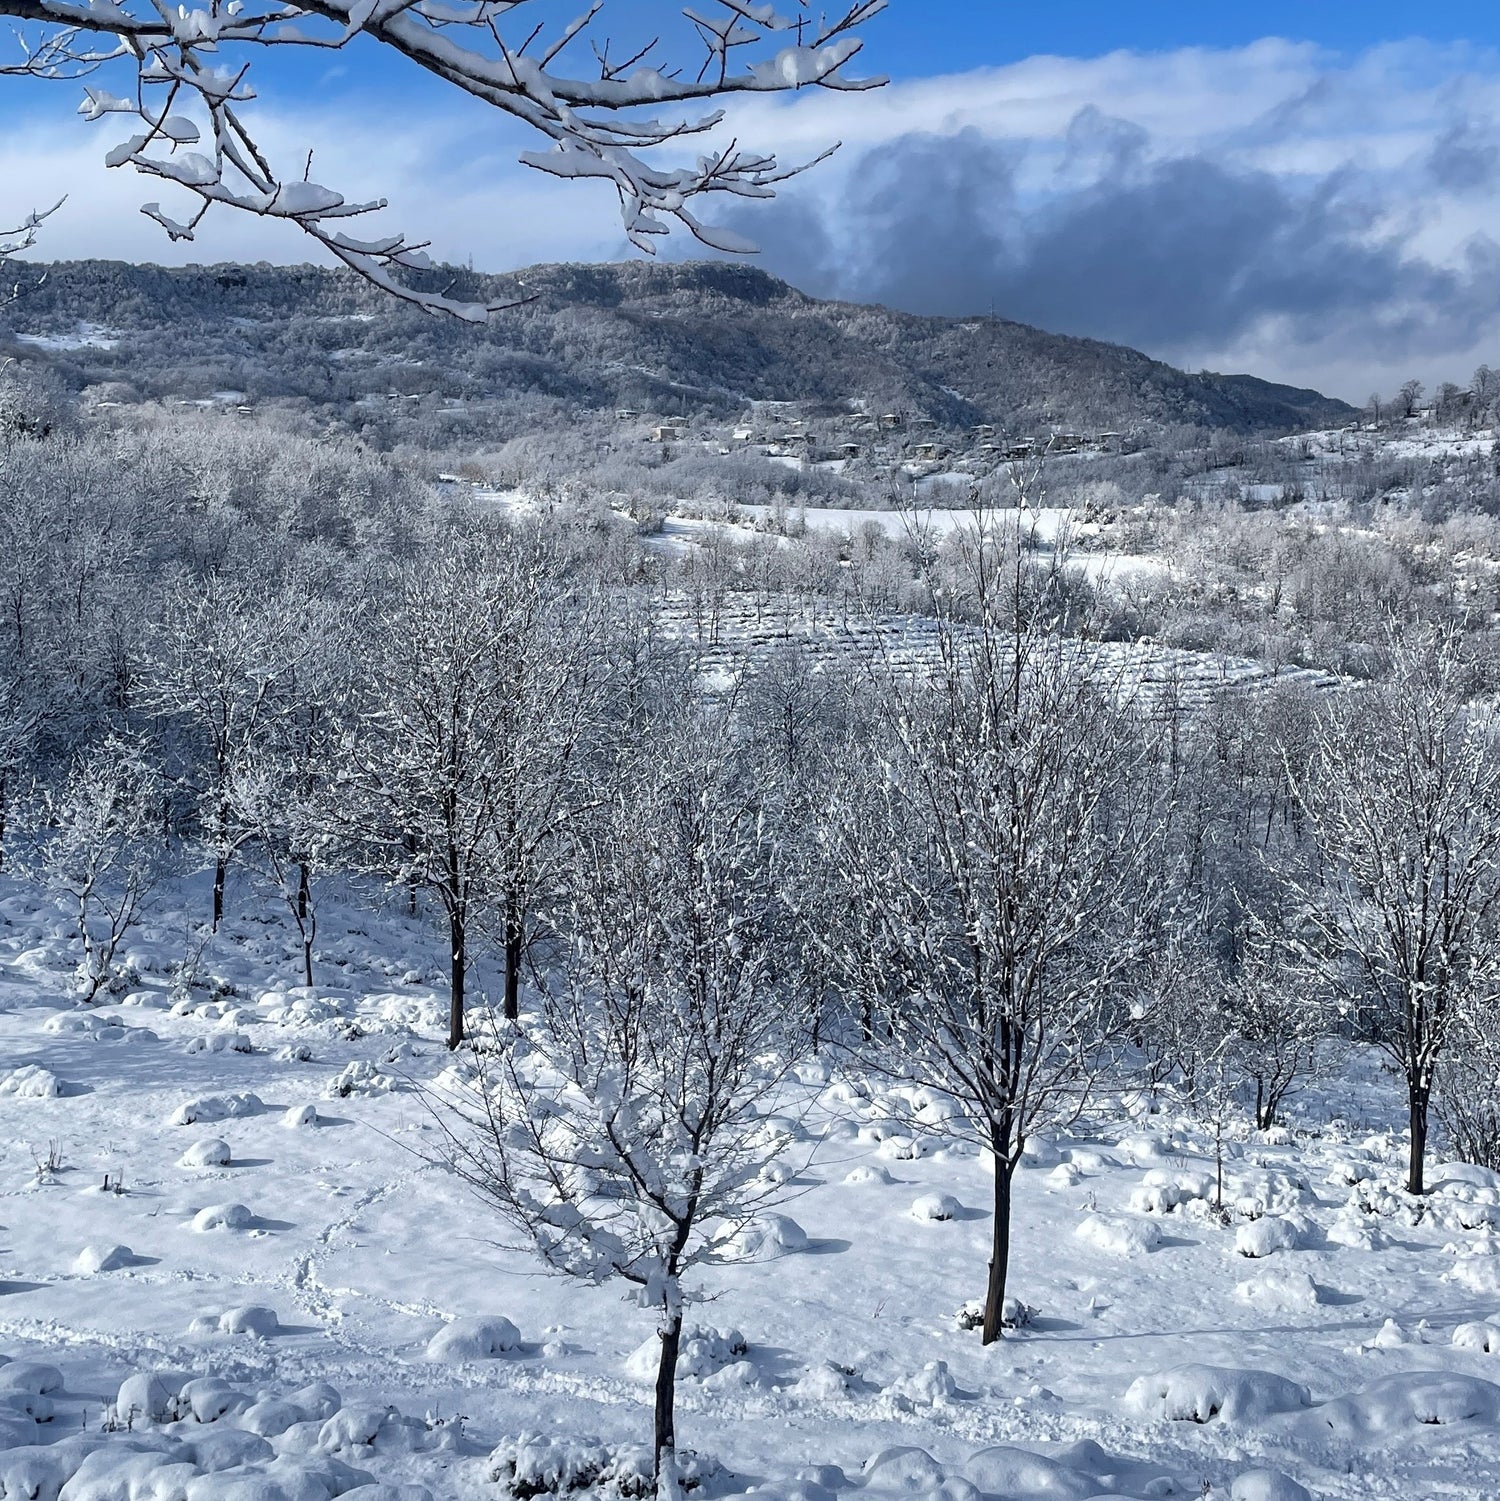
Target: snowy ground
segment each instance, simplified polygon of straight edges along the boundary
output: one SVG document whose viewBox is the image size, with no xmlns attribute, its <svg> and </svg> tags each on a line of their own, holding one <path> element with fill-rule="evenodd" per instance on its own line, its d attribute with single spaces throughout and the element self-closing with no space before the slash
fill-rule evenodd
<svg viewBox="0 0 1500 1501">
<path fill-rule="evenodd" d="M 548 1436 L 520 1453 L 522 1472 L 567 1442 L 637 1443 L 647 1435 L 649 1391 L 629 1359 L 653 1329 L 614 1292 L 542 1276 L 423 1154 L 434 1138 L 417 1089 L 446 1064 L 435 933 L 397 909 L 324 911 L 321 985 L 296 990 L 292 936 L 243 885 L 200 981 L 175 1004 L 170 967 L 207 893 L 192 889 L 192 910 L 159 909 L 132 947 L 138 978 L 119 998 L 84 1013 L 67 1000 L 71 961 L 62 916 L 0 880 L 0 1495 L 65 1501 L 407 1501 L 507 1494 L 494 1476 L 524 1434 Z M 981 1288 L 989 1231 L 990 1177 L 972 1152 L 922 1133 L 931 1102 L 863 1088 L 814 1064 L 786 1108 L 786 1255 L 717 1271 L 681 1397 L 682 1440 L 722 1465 L 706 1494 L 830 1501 L 854 1491 L 951 1501 L 1085 1501 L 1087 1497 L 1406 1498 L 1500 1494 L 1500 1187 L 1476 1170 L 1437 1171 L 1439 1189 L 1417 1206 L 1400 1194 L 1396 1091 L 1367 1058 L 1298 1109 L 1294 1131 L 1235 1144 L 1227 1228 L 1208 1214 L 1206 1138 L 1172 1112 L 1113 1101 L 1066 1139 L 1041 1143 L 1019 1180 L 1013 1291 L 1038 1312 L 1032 1324 L 986 1352 L 954 1316 Z"/>
</svg>

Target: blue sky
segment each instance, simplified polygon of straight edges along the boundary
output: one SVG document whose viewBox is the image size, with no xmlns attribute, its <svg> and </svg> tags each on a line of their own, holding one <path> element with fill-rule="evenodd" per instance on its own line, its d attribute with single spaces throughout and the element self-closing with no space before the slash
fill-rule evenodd
<svg viewBox="0 0 1500 1501">
<path fill-rule="evenodd" d="M 975 65 L 1014 62 L 1038 54 L 1087 57 L 1118 50 L 1163 51 L 1186 47 L 1235 48 L 1268 36 L 1313 42 L 1335 51 L 1355 51 L 1415 37 L 1441 42 L 1467 41 L 1500 46 L 1500 6 L 1493 0 L 1438 0 L 1427 5 L 1398 0 L 1112 0 L 1041 0 L 1037 3 L 1010 3 L 1006 0 L 935 0 L 927 4 L 896 1 L 885 17 L 869 29 L 868 55 L 882 70 L 898 77 L 962 71 Z"/>
<path fill-rule="evenodd" d="M 1500 0 L 1445 0 L 1425 7 L 1382 0 L 1049 0 L 898 0 L 866 30 L 864 66 L 893 78 L 880 93 L 738 100 L 725 129 L 793 160 L 843 140 L 835 160 L 792 183 L 774 205 L 728 203 L 717 216 L 762 245 L 761 264 L 812 292 L 941 315 L 986 312 L 1136 346 L 1188 368 L 1247 370 L 1359 399 L 1407 378 L 1464 380 L 1480 361 L 1500 365 Z M 537 144 L 520 129 L 367 45 L 340 54 L 284 52 L 258 66 L 258 126 L 278 160 L 299 163 L 315 148 L 314 176 L 352 197 L 389 197 L 388 225 L 427 235 L 440 256 L 499 271 L 543 260 L 617 258 L 627 254 L 609 188 L 560 183 L 517 166 L 517 153 Z M 36 254 L 168 261 L 309 258 L 309 245 L 289 227 L 212 215 L 196 243 L 172 245 L 137 210 L 162 189 L 101 165 L 124 121 L 79 122 L 76 88 L 0 81 L 0 214 L 71 193 Z M 685 35 L 678 0 L 611 0 L 604 15 L 621 42 Z M 571 19 L 584 0 L 531 0 L 518 14 Z"/>
</svg>

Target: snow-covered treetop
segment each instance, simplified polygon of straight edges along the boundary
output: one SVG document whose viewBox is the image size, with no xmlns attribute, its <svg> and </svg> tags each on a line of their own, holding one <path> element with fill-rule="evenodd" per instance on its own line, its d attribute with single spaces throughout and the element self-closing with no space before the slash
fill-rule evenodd
<svg viewBox="0 0 1500 1501">
<path fill-rule="evenodd" d="M 88 121 L 128 114 L 132 131 L 105 158 L 186 190 L 196 202 L 187 218 L 177 220 L 155 201 L 142 207 L 174 239 L 190 239 L 210 207 L 220 205 L 296 224 L 345 264 L 396 295 L 429 309 L 480 322 L 494 309 L 411 289 L 398 278 L 399 270 L 427 268 L 424 246 L 400 234 L 354 237 L 345 225 L 385 207 L 385 200 L 351 201 L 335 187 L 317 182 L 310 152 L 285 173 L 258 144 L 244 108 L 256 97 L 250 67 L 264 48 L 344 49 L 358 37 L 373 39 L 445 83 L 531 126 L 551 144 L 521 155 L 523 163 L 563 178 L 602 178 L 616 185 L 627 238 L 645 252 L 676 224 L 710 246 L 731 252 L 753 249 L 742 237 L 699 220 L 694 201 L 713 192 L 760 199 L 813 162 L 791 164 L 732 140 L 683 161 L 683 144 L 717 129 L 724 113 L 703 106 L 725 96 L 818 87 L 848 91 L 877 87 L 883 79 L 851 77 L 848 69 L 862 45 L 854 30 L 886 8 L 886 0 L 851 0 L 846 9 L 813 22 L 801 0 L 789 16 L 755 0 L 703 0 L 682 12 L 700 57 L 696 72 L 659 61 L 659 41 L 619 56 L 599 28 L 608 0 L 596 0 L 570 24 L 554 29 L 538 18 L 538 0 L 224 0 L 170 4 L 165 0 L 0 0 L 0 13 L 47 28 L 4 73 L 73 81 L 112 64 L 134 65 L 134 87 L 127 98 L 89 85 L 79 111 Z M 590 76 L 567 76 L 567 60 L 592 49 Z"/>
</svg>

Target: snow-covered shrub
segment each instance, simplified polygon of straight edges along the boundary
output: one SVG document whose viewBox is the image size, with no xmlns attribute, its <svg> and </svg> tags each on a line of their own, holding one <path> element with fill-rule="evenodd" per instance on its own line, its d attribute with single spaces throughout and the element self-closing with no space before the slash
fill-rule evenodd
<svg viewBox="0 0 1500 1501">
<path fill-rule="evenodd" d="M 748 1344 L 741 1332 L 735 1329 L 720 1329 L 698 1326 L 683 1331 L 677 1365 L 678 1376 L 703 1380 L 748 1354 Z M 650 1383 L 656 1379 L 661 1347 L 659 1338 L 654 1337 L 638 1347 L 625 1361 L 625 1370 L 633 1380 Z"/>
<path fill-rule="evenodd" d="M 950 1195 L 941 1193 L 933 1193 L 920 1196 L 911 1205 L 910 1212 L 913 1218 L 929 1222 L 944 1222 L 954 1220 L 963 1210 L 957 1199 Z"/>
<path fill-rule="evenodd" d="M 510 1320 L 498 1315 L 456 1319 L 437 1332 L 428 1343 L 427 1354 L 430 1360 L 453 1363 L 490 1359 L 515 1350 L 520 1342 L 519 1330 Z"/>
<path fill-rule="evenodd" d="M 1228 1422 L 1253 1422 L 1281 1413 L 1297 1411 L 1310 1405 L 1311 1398 L 1307 1388 L 1282 1376 L 1262 1371 L 1219 1368 L 1194 1364 L 1143 1376 L 1133 1382 L 1122 1399 L 1125 1409 L 1138 1418 L 1205 1423 L 1218 1419 Z"/>
<path fill-rule="evenodd" d="M 1281 1472 L 1263 1468 L 1245 1472 L 1235 1478 L 1231 1486 L 1230 1501 L 1312 1501 L 1310 1494 L 1305 1488 Z"/>
<path fill-rule="evenodd" d="M 1239 1255 L 1252 1259 L 1264 1258 L 1279 1251 L 1300 1249 L 1304 1243 L 1304 1234 L 1300 1226 L 1290 1220 L 1275 1215 L 1267 1215 L 1237 1226 L 1234 1247 Z"/>
<path fill-rule="evenodd" d="M 1129 1219 L 1097 1213 L 1092 1213 L 1085 1216 L 1075 1230 L 1075 1236 L 1096 1249 L 1121 1256 L 1140 1254 L 1154 1250 L 1161 1244 L 1162 1233 L 1158 1224 L 1152 1219 Z"/>
<path fill-rule="evenodd" d="M 389 1093 L 398 1088 L 398 1079 L 383 1072 L 367 1061 L 357 1060 L 350 1063 L 325 1087 L 324 1096 L 331 1099 L 359 1096 L 373 1097 Z"/>
<path fill-rule="evenodd" d="M 800 1225 L 788 1216 L 775 1213 L 762 1213 L 751 1218 L 714 1243 L 716 1254 L 727 1260 L 738 1262 L 764 1262 L 806 1250 L 809 1244 L 807 1235 Z"/>
<path fill-rule="evenodd" d="M 1237 1298 L 1265 1311 L 1294 1312 L 1314 1308 L 1321 1300 L 1321 1292 L 1306 1272 L 1269 1269 L 1237 1284 L 1234 1290 Z"/>
<path fill-rule="evenodd" d="M 267 1338 L 278 1333 L 281 1327 L 276 1311 L 268 1306 L 248 1305 L 228 1310 L 218 1318 L 217 1325 L 220 1332 L 233 1335 L 246 1334 L 259 1338 Z"/>
<path fill-rule="evenodd" d="M 590 1437 L 561 1438 L 552 1435 L 524 1434 L 503 1441 L 489 1454 L 490 1479 L 518 1501 L 540 1496 L 564 1496 L 587 1490 L 600 1497 L 634 1501 L 655 1493 L 650 1447 L 610 1446 Z M 677 1451 L 678 1484 L 687 1492 L 698 1489 L 720 1469 L 713 1459 L 684 1450 Z"/>
<path fill-rule="evenodd" d="M 250 1116 L 258 1113 L 265 1108 L 259 1097 L 249 1091 L 229 1094 L 205 1096 L 190 1100 L 177 1107 L 168 1120 L 168 1125 L 179 1126 Z"/>
<path fill-rule="evenodd" d="M 74 1270 L 84 1276 L 117 1270 L 131 1265 L 135 1258 L 129 1247 L 115 1244 L 86 1246 L 74 1260 Z"/>
<path fill-rule="evenodd" d="M 239 1203 L 229 1203 L 204 1207 L 195 1214 L 192 1221 L 192 1230 L 202 1233 L 223 1230 L 237 1230 L 249 1228 L 254 1222 L 254 1216 L 247 1206 Z"/>
<path fill-rule="evenodd" d="M 944 1405 L 959 1397 L 959 1390 L 946 1362 L 939 1360 L 926 1363 L 920 1371 L 899 1379 L 886 1388 L 885 1395 L 903 1410 Z"/>
<path fill-rule="evenodd" d="M 64 1086 L 54 1073 L 38 1065 L 25 1065 L 0 1076 L 0 1097 L 8 1097 L 38 1099 L 60 1097 L 64 1092 Z"/>
<path fill-rule="evenodd" d="M 231 1150 L 227 1142 L 217 1138 L 206 1138 L 195 1143 L 186 1150 L 179 1159 L 179 1165 L 186 1168 L 227 1167 L 231 1161 Z"/>
</svg>

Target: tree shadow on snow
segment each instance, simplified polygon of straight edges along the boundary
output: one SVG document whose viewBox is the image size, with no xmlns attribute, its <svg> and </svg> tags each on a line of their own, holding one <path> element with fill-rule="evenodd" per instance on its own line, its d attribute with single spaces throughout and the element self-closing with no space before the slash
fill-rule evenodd
<svg viewBox="0 0 1500 1501">
<path fill-rule="evenodd" d="M 839 1254 L 849 1251 L 852 1247 L 852 1241 L 840 1238 L 810 1238 L 807 1244 L 800 1254 L 818 1256 Z"/>
</svg>

